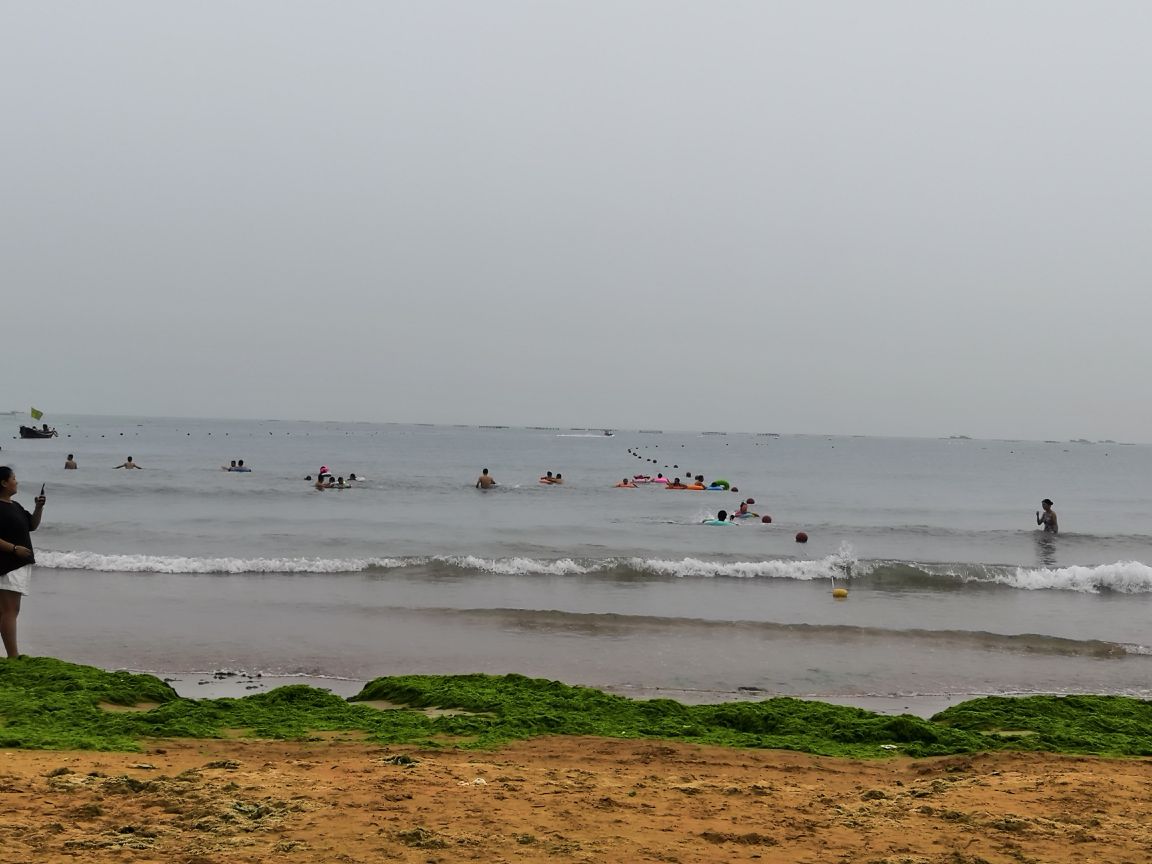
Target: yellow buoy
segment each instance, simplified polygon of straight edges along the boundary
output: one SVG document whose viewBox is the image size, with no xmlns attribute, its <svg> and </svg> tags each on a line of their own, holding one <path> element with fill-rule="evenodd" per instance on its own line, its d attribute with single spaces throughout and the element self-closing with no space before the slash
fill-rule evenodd
<svg viewBox="0 0 1152 864">
<path fill-rule="evenodd" d="M 832 597 L 839 599 L 843 599 L 847 598 L 848 594 L 848 590 L 844 588 L 834 588 L 832 592 Z"/>
</svg>

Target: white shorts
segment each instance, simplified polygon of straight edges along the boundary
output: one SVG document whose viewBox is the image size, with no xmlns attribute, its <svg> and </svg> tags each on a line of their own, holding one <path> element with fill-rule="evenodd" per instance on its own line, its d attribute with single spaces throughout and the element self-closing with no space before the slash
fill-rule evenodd
<svg viewBox="0 0 1152 864">
<path fill-rule="evenodd" d="M 33 565 L 25 565 L 0 577 L 0 590 L 11 591 L 24 595 L 29 594 Z"/>
</svg>

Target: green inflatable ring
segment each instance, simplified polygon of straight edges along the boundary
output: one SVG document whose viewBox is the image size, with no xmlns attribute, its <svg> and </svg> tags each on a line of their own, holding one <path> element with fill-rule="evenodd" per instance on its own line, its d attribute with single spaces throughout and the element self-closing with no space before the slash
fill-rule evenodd
<svg viewBox="0 0 1152 864">
<path fill-rule="evenodd" d="M 717 479 L 711 482 L 710 487 L 720 487 L 727 491 L 731 488 L 731 484 L 725 479 Z"/>
</svg>

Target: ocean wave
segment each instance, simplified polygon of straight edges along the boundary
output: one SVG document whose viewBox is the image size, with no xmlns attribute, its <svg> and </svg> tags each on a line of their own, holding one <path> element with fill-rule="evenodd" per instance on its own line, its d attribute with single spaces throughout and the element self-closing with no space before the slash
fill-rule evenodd
<svg viewBox="0 0 1152 864">
<path fill-rule="evenodd" d="M 1136 561 L 1058 568 L 1036 568 L 972 564 L 925 564 L 912 562 L 857 559 L 850 548 L 845 547 L 834 554 L 817 559 L 772 559 L 757 561 L 721 561 L 692 558 L 674 559 L 644 558 L 566 558 L 444 556 L 321 558 L 291 557 L 255 558 L 107 554 L 85 551 L 38 551 L 37 564 L 46 568 L 114 572 L 182 574 L 243 574 L 247 573 L 328 574 L 374 572 L 419 567 L 510 576 L 575 576 L 598 573 L 623 577 L 775 579 L 802 581 L 840 580 L 863 586 L 873 585 L 888 590 L 929 587 L 939 590 L 962 590 L 967 586 L 998 586 L 1024 590 L 1056 590 L 1089 593 L 1116 592 L 1126 594 L 1152 593 L 1152 566 Z"/>
<path fill-rule="evenodd" d="M 171 574 L 315 573 L 349 573 L 432 565 L 461 570 L 516 576 L 562 576 L 617 571 L 677 577 L 779 578 L 803 580 L 838 578 L 866 573 L 870 566 L 840 553 L 817 560 L 771 560 L 756 562 L 714 562 L 690 558 L 675 560 L 631 558 L 577 559 L 543 559 L 527 557 L 489 558 L 474 556 L 367 557 L 363 558 L 277 558 L 201 557 L 110 554 L 82 551 L 38 551 L 37 565 L 45 568 L 137 573 L 148 572 Z"/>
<path fill-rule="evenodd" d="M 491 559 L 472 556 L 448 556 L 424 559 L 464 570 L 473 570 L 501 575 L 546 575 L 550 576 L 579 575 L 607 570 L 616 564 L 614 559 L 604 559 L 582 562 L 569 558 L 554 560 L 519 557 Z"/>
<path fill-rule="evenodd" d="M 1088 593 L 1098 593 L 1106 591 L 1128 594 L 1152 592 L 1152 566 L 1135 561 L 1124 561 L 1106 565 L 1032 569 L 1017 568 L 1011 573 L 994 574 L 993 581 L 1016 588 L 1027 590 L 1057 589 Z"/>
<path fill-rule="evenodd" d="M 664 576 L 687 577 L 774 578 L 808 581 L 841 578 L 863 577 L 872 571 L 872 565 L 839 553 L 815 560 L 795 560 L 777 559 L 754 562 L 725 562 L 707 561 L 690 558 L 679 560 L 629 559 L 630 568 L 643 573 L 652 573 Z"/>
<path fill-rule="evenodd" d="M 339 573 L 403 567 L 415 562 L 410 560 L 391 558 L 333 559 L 299 558 L 245 558 L 225 557 L 207 558 L 171 556 L 102 554 L 93 552 L 51 552 L 37 551 L 37 566 L 58 569 L 85 570 L 107 572 L 184 574 L 305 573 Z"/>
</svg>

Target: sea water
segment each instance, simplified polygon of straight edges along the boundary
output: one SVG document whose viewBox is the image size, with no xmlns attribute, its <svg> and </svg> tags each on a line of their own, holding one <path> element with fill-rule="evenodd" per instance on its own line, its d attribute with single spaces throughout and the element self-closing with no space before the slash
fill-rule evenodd
<svg viewBox="0 0 1152 864">
<path fill-rule="evenodd" d="M 102 666 L 174 675 L 219 670 L 353 682 L 406 673 L 519 672 L 640 695 L 662 694 L 697 701 L 778 694 L 847 697 L 1043 692 L 1152 693 L 1152 447 L 1122 443 L 907 439 L 747 433 L 491 427 L 61 416 L 58 439 L 5 442 L 0 462 L 15 467 L 26 507 L 44 482 L 49 502 L 36 541 L 38 565 L 21 620 L 22 650 Z M 657 474 L 727 479 L 739 492 L 612 488 L 625 476 Z M 750 497 L 758 517 L 727 528 L 700 523 Z M 337 475 L 366 477 L 348 489 L 316 491 L 308 480 L 323 464 Z M 1037 531 L 1034 515 L 1044 497 L 1055 500 L 1062 533 L 1054 537 Z M 500 484 L 487 492 L 473 487 L 482 467 Z M 563 474 L 564 485 L 539 484 L 546 470 Z M 223 472 L 232 459 L 243 459 L 251 473 Z M 113 469 L 130 455 L 144 470 Z M 66 454 L 75 453 L 79 470 L 63 470 Z M 848 599 L 833 599 L 832 586 L 848 588 Z"/>
</svg>

